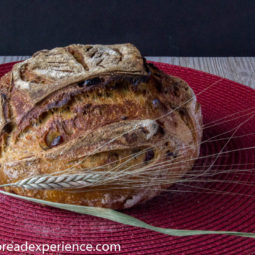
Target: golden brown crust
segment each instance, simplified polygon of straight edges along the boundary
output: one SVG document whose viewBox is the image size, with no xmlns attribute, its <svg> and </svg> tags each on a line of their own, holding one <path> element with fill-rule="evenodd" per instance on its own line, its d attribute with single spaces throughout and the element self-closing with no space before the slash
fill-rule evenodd
<svg viewBox="0 0 255 255">
<path fill-rule="evenodd" d="M 67 47 L 40 51 L 30 59 L 14 66 L 13 70 L 0 80 L 2 99 L 0 106 L 0 121 L 2 145 L 0 183 L 11 183 L 32 176 L 55 173 L 77 165 L 76 171 L 103 166 L 100 171 L 108 171 L 121 165 L 129 155 L 141 151 L 140 155 L 125 163 L 125 167 L 135 171 L 134 165 L 146 166 L 168 161 L 175 165 L 172 168 L 168 165 L 160 170 L 148 170 L 146 179 L 132 175 L 133 184 L 122 183 L 121 179 L 114 183 L 99 186 L 92 189 L 85 188 L 77 190 L 42 190 L 30 191 L 19 188 L 5 188 L 8 190 L 20 194 L 58 202 L 107 207 L 119 209 L 127 208 L 151 198 L 183 176 L 192 166 L 195 159 L 198 155 L 202 132 L 201 123 L 201 110 L 192 89 L 181 79 L 167 75 L 152 65 L 145 62 L 137 49 L 131 44 L 119 45 L 71 45 Z M 169 181 L 161 184 L 151 181 L 160 175 Z M 77 163 L 77 158 L 86 158 L 81 162 Z"/>
</svg>

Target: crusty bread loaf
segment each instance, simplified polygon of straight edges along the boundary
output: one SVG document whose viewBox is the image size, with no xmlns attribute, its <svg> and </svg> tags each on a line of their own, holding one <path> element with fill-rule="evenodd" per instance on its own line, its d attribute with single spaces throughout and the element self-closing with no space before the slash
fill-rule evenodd
<svg viewBox="0 0 255 255">
<path fill-rule="evenodd" d="M 117 209 L 128 208 L 154 197 L 184 175 L 192 166 L 198 155 L 202 132 L 200 107 L 192 90 L 183 80 L 167 75 L 151 64 L 147 63 L 135 46 L 128 44 L 118 44 L 114 45 L 72 45 L 65 47 L 39 51 L 26 61 L 14 65 L 12 70 L 0 79 L 1 101 L 0 107 L 1 155 L 0 184 L 12 183 L 29 177 L 48 174 L 60 175 L 71 168 L 72 175 L 90 169 L 112 174 L 112 181 L 78 189 L 30 190 L 14 187 L 5 187 L 8 191 L 27 196 L 58 202 L 113 208 Z M 136 169 L 146 169 L 140 174 Z"/>
</svg>

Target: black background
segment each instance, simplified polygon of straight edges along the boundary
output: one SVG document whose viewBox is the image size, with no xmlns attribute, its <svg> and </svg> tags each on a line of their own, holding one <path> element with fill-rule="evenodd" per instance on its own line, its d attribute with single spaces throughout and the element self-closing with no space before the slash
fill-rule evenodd
<svg viewBox="0 0 255 255">
<path fill-rule="evenodd" d="M 255 1 L 235 0 L 174 0 L 170 1 L 160 0 L 140 0 L 135 1 L 113 0 L 0 0 L 0 55 L 29 55 L 40 49 L 64 46 L 73 43 L 99 43 L 106 44 L 128 42 L 132 42 L 141 50 L 144 55 L 157 56 L 251 56 L 255 56 Z"/>
</svg>

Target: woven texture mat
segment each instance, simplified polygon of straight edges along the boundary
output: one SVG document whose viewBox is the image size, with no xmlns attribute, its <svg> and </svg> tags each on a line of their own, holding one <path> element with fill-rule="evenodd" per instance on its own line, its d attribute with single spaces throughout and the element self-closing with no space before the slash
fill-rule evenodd
<svg viewBox="0 0 255 255">
<path fill-rule="evenodd" d="M 255 166 L 255 149 L 247 148 L 255 146 L 255 117 L 244 123 L 255 111 L 255 91 L 242 85 L 213 75 L 187 68 L 159 63 L 154 63 L 161 69 L 169 74 L 182 77 L 194 90 L 202 107 L 205 128 L 204 133 L 204 140 L 212 139 L 202 144 L 201 157 L 194 168 L 190 173 L 204 173 L 210 164 L 215 163 L 209 170 L 211 175 L 202 175 L 187 182 L 174 185 L 169 191 L 143 205 L 124 211 L 129 214 L 156 226 L 181 229 L 195 229 L 228 230 L 248 232 L 255 232 L 255 176 L 252 170 Z M 139 228 L 130 227 L 91 216 L 81 215 L 52 208 L 46 207 L 5 196 L 0 194 L 0 242 L 10 243 L 8 242 L 22 243 L 26 241 L 30 243 L 53 243 L 57 244 L 63 241 L 67 243 L 90 243 L 94 244 L 103 243 L 119 243 L 123 254 L 250 254 L 255 253 L 255 240 L 247 238 L 211 235 L 186 237 L 173 237 Z M 0 65 L 0 76 L 9 71 L 14 63 Z M 243 123 L 235 133 L 232 129 Z M 227 143 L 228 139 L 232 134 L 233 138 Z M 223 147 L 223 153 L 217 156 Z"/>
</svg>

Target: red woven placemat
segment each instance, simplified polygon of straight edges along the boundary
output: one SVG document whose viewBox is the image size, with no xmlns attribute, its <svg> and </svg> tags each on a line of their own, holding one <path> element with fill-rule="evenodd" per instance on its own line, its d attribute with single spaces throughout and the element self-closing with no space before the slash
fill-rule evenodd
<svg viewBox="0 0 255 255">
<path fill-rule="evenodd" d="M 223 173 L 209 177 L 201 177 L 201 181 L 192 181 L 184 185 L 181 183 L 174 186 L 167 192 L 145 204 L 129 210 L 125 212 L 156 226 L 181 229 L 195 229 L 230 230 L 248 232 L 255 232 L 255 185 L 249 185 L 255 181 L 255 175 L 251 172 L 255 165 L 255 149 L 244 149 L 255 145 L 255 118 L 251 118 L 237 130 L 230 142 L 225 146 L 224 153 L 219 157 L 210 171 L 214 173 L 221 171 Z M 214 235 L 186 237 L 173 237 L 139 228 L 130 227 L 91 216 L 81 215 L 35 204 L 0 195 L 0 242 L 5 243 L 13 242 L 20 243 L 27 241 L 31 243 L 53 243 L 57 244 L 63 242 L 70 243 L 89 243 L 93 244 L 104 243 L 117 243 L 121 245 L 121 253 L 126 254 L 250 254 L 255 253 L 255 240 L 247 238 Z M 187 81 L 198 95 L 198 99 L 202 106 L 204 122 L 207 127 L 204 132 L 204 140 L 216 135 L 224 133 L 217 141 L 203 143 L 201 154 L 202 158 L 197 161 L 195 169 L 199 169 L 203 172 L 215 159 L 214 155 L 221 150 L 229 137 L 233 132 L 226 133 L 247 119 L 255 109 L 255 91 L 247 87 L 226 79 L 188 68 L 159 63 L 154 63 L 161 69 L 167 73 L 180 77 Z M 0 65 L 0 76 L 9 71 L 14 63 Z M 228 116 L 216 125 L 210 123 Z M 209 85 L 216 83 L 206 90 Z"/>
</svg>

